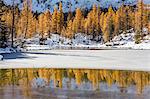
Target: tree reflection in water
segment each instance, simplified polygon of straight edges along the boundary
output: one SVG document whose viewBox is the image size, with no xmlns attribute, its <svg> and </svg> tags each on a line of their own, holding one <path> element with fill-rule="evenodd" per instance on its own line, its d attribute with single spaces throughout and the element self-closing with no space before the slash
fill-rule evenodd
<svg viewBox="0 0 150 99">
<path fill-rule="evenodd" d="M 120 92 L 125 93 L 127 92 L 126 88 L 132 86 L 136 86 L 136 92 L 139 94 L 141 94 L 143 90 L 146 86 L 150 84 L 150 72 L 142 72 L 128 71 L 108 70 L 104 70 L 84 69 L 2 69 L 0 71 L 0 86 L 3 87 L 7 85 L 11 85 L 20 86 L 24 88 L 25 92 L 27 92 L 29 91 L 31 87 L 44 87 L 53 86 L 53 88 L 59 87 L 60 88 L 65 88 L 72 89 L 70 88 L 79 89 L 83 86 L 81 85 L 86 84 L 85 89 L 91 88 L 93 90 L 100 90 L 100 83 L 104 83 L 108 85 L 108 87 L 110 87 L 114 84 L 118 84 L 117 85 L 120 90 Z M 27 95 L 30 93 L 26 93 Z M 82 88 L 83 90 L 84 88 L 84 87 Z M 73 82 L 74 80 L 74 84 Z"/>
</svg>

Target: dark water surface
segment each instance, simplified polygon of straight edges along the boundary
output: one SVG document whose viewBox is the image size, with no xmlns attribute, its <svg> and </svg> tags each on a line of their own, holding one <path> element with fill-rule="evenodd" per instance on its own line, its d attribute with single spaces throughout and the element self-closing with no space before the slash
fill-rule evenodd
<svg viewBox="0 0 150 99">
<path fill-rule="evenodd" d="M 107 70 L 102 70 L 82 69 L 1 69 L 0 72 L 0 99 L 150 99 L 150 72 L 129 71 Z"/>
</svg>

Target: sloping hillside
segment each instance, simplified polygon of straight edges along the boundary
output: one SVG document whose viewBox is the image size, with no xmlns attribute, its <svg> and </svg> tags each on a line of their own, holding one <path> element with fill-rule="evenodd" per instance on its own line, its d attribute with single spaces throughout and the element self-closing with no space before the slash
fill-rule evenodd
<svg viewBox="0 0 150 99">
<path fill-rule="evenodd" d="M 42 12 L 48 9 L 50 9 L 50 11 L 53 11 L 54 9 L 54 7 L 58 7 L 59 2 L 62 2 L 63 6 L 63 8 L 64 12 L 68 12 L 70 10 L 70 6 L 71 6 L 71 10 L 73 11 L 77 8 L 91 9 L 89 8 L 91 8 L 93 4 L 99 5 L 104 8 L 106 8 L 110 6 L 110 5 L 114 7 L 116 7 L 120 6 L 123 2 L 122 2 L 123 0 L 113 0 L 113 3 L 112 0 L 32 0 L 32 5 L 33 11 Z M 131 5 L 136 4 L 137 0 L 124 0 L 124 2 L 125 4 L 129 4 Z M 22 1 L 24 0 L 15 0 L 16 3 L 19 4 L 20 8 L 21 8 L 23 4 Z M 11 1 L 13 0 L 4 0 L 5 3 L 9 5 L 13 4 L 12 3 Z M 150 0 L 144 0 L 145 3 L 150 3 Z"/>
</svg>

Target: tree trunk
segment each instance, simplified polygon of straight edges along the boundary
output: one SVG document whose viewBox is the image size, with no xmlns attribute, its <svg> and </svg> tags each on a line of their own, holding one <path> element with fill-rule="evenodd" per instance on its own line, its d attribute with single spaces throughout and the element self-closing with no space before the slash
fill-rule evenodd
<svg viewBox="0 0 150 99">
<path fill-rule="evenodd" d="M 14 14 L 15 9 L 14 0 L 13 0 L 13 4 L 12 13 L 12 21 L 11 34 L 11 47 L 14 47 L 14 43 L 13 45 L 14 41 L 14 31 L 15 19 L 15 12 Z"/>
</svg>

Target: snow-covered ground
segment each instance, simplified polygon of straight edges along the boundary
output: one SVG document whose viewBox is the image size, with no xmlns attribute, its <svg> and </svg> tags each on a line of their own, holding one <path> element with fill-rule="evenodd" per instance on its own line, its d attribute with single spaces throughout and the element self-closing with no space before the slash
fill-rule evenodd
<svg viewBox="0 0 150 99">
<path fill-rule="evenodd" d="M 146 71 L 150 71 L 150 60 L 149 62 L 150 56 L 150 50 L 43 50 L 39 51 L 33 51 L 22 53 L 16 53 L 8 54 L 4 54 L 4 60 L 2 61 L 0 61 L 0 68 L 77 68 L 96 69 L 107 69 L 126 70 L 131 70 Z"/>
<path fill-rule="evenodd" d="M 135 35 L 135 34 L 133 30 L 131 29 L 132 30 L 128 30 L 127 33 L 120 34 L 119 36 L 114 37 L 112 41 L 111 40 L 112 45 L 118 48 L 123 48 L 138 49 L 150 49 L 150 34 L 148 34 L 146 29 L 143 30 L 145 35 L 147 36 L 143 37 L 143 41 L 142 39 L 141 42 L 138 44 L 135 43 L 135 37 L 134 39 Z"/>
<path fill-rule="evenodd" d="M 39 45 L 39 38 L 33 37 L 35 38 L 27 39 L 26 42 L 25 48 L 28 50 L 36 50 L 41 49 L 39 50 L 48 49 L 109 49 L 113 48 L 124 49 L 150 49 L 150 35 L 146 32 L 144 34 L 148 36 L 145 36 L 142 41 L 138 44 L 135 43 L 135 34 L 133 30 L 131 29 L 132 30 L 128 30 L 125 34 L 125 32 L 113 38 L 111 41 L 104 44 L 102 41 L 102 37 L 98 37 L 100 41 L 98 42 L 92 40 L 92 36 L 83 34 L 81 33 L 76 34 L 74 38 L 73 39 L 69 39 L 58 35 L 57 34 L 53 34 L 52 33 L 51 38 L 47 38 L 47 40 L 45 41 L 43 46 Z"/>
</svg>

